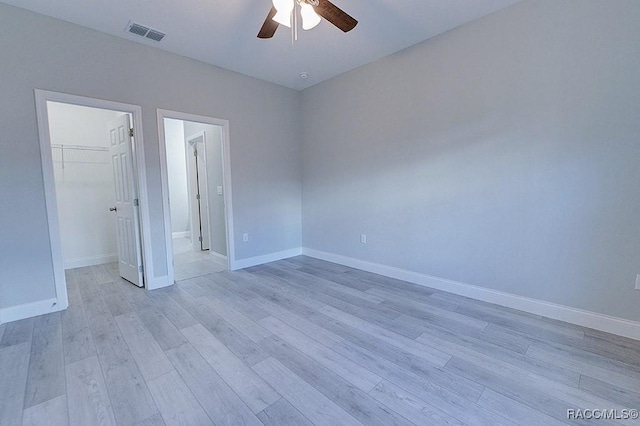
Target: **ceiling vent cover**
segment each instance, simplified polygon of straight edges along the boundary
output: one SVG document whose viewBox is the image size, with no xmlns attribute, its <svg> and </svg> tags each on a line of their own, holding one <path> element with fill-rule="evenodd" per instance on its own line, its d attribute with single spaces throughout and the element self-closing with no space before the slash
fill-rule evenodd
<svg viewBox="0 0 640 426">
<path fill-rule="evenodd" d="M 165 37 L 165 34 L 161 32 L 154 30 L 148 30 L 150 31 L 146 34 L 146 38 L 159 42 Z"/>
<path fill-rule="evenodd" d="M 127 27 L 126 31 L 139 36 L 147 38 L 154 41 L 159 42 L 164 38 L 166 34 L 137 23 L 130 21 Z"/>
</svg>

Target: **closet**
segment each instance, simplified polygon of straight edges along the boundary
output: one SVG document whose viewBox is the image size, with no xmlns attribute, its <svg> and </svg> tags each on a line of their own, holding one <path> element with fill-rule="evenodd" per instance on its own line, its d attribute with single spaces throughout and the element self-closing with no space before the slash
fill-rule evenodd
<svg viewBox="0 0 640 426">
<path fill-rule="evenodd" d="M 117 247 L 114 215 L 109 209 L 113 207 L 115 202 L 114 180 L 109 151 L 109 135 L 106 123 L 123 114 L 119 112 L 53 102 L 48 102 L 48 109 L 52 156 L 56 189 L 56 196 L 65 269 L 115 262 L 117 261 Z"/>
</svg>

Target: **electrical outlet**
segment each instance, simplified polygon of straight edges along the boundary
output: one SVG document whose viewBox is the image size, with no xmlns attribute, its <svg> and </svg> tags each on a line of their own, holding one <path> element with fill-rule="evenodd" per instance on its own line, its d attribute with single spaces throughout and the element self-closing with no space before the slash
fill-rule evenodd
<svg viewBox="0 0 640 426">
<path fill-rule="evenodd" d="M 635 287 L 636 290 L 640 290 L 640 274 L 637 274 L 636 278 Z"/>
<path fill-rule="evenodd" d="M 249 240 L 249 236 L 248 233 L 243 233 L 242 238 L 243 238 L 243 242 L 247 242 Z"/>
<path fill-rule="evenodd" d="M 367 244 L 367 235 L 365 234 L 361 234 L 360 239 L 361 244 Z"/>
</svg>

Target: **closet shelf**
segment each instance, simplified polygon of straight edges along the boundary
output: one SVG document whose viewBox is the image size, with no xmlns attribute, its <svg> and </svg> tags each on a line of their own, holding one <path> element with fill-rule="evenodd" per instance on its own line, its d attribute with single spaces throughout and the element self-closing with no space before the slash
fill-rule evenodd
<svg viewBox="0 0 640 426">
<path fill-rule="evenodd" d="M 93 151 L 108 152 L 109 148 L 108 147 L 88 146 L 78 145 L 56 144 L 52 144 L 51 147 L 54 148 L 66 150 L 68 149 L 72 150 L 89 151 Z"/>
</svg>

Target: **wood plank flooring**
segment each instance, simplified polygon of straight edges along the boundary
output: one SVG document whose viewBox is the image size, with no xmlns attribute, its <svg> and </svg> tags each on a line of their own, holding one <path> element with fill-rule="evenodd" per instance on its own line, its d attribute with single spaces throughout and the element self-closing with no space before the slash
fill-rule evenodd
<svg viewBox="0 0 640 426">
<path fill-rule="evenodd" d="M 640 342 L 419 286 L 302 256 L 234 272 L 218 272 L 178 282 L 174 287 L 149 292 L 135 287 L 118 277 L 113 264 L 66 271 L 70 304 L 67 311 L 0 325 L 0 425 L 278 425 L 545 425 L 640 424 L 637 419 L 567 419 L 567 409 L 640 409 Z"/>
</svg>

